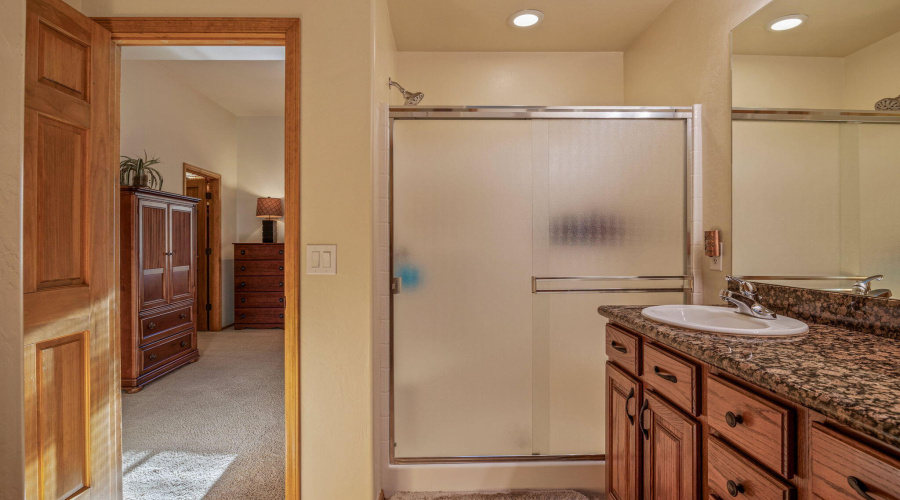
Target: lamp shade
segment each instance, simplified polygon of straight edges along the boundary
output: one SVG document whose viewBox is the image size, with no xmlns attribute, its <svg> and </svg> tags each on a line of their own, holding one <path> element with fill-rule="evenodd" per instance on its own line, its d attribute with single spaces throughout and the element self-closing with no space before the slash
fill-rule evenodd
<svg viewBox="0 0 900 500">
<path fill-rule="evenodd" d="M 273 198 L 267 197 L 265 198 L 258 198 L 257 203 L 256 216 L 263 218 L 278 218 L 283 217 L 283 209 L 282 200 L 279 198 Z"/>
</svg>

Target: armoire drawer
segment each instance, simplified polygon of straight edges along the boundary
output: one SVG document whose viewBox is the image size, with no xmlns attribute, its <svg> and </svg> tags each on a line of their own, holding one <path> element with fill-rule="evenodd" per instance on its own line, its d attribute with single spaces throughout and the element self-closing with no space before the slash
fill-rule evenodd
<svg viewBox="0 0 900 500">
<path fill-rule="evenodd" d="M 237 293 L 235 296 L 235 307 L 240 308 L 284 308 L 285 302 L 285 298 L 283 294 L 278 292 L 259 292 L 255 293 Z"/>
<path fill-rule="evenodd" d="M 710 437 L 707 444 L 708 458 L 708 486 L 711 494 L 721 498 L 729 498 L 736 497 L 751 500 L 790 500 L 795 498 L 796 492 L 792 485 L 780 478 L 771 474 L 753 463 L 738 452 L 722 441 L 714 437 Z"/>
<path fill-rule="evenodd" d="M 193 303 L 140 318 L 140 325 L 141 339 L 140 344 L 142 346 L 164 337 L 188 328 L 192 325 L 193 319 Z"/>
<path fill-rule="evenodd" d="M 275 324 L 284 322 L 284 308 L 257 308 L 255 309 L 235 309 L 235 322 L 243 324 L 253 323 L 256 324 Z"/>
<path fill-rule="evenodd" d="M 142 354 L 142 373 L 151 370 L 156 367 L 160 366 L 186 352 L 195 348 L 195 341 L 196 335 L 194 330 L 190 330 L 155 343 L 141 348 Z"/>
<path fill-rule="evenodd" d="M 235 276 L 284 276 L 284 261 L 274 260 L 255 260 L 253 261 L 236 261 L 234 264 L 234 272 Z"/>
<path fill-rule="evenodd" d="M 284 244 L 235 244 L 234 249 L 234 256 L 235 260 L 284 260 Z"/>
<path fill-rule="evenodd" d="M 248 292 L 284 292 L 284 278 L 279 276 L 247 276 L 239 277 L 235 276 L 235 293 Z"/>
</svg>

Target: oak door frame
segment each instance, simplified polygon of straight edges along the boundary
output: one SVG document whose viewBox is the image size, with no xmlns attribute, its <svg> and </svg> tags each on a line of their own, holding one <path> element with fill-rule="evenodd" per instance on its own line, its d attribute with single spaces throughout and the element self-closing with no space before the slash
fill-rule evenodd
<svg viewBox="0 0 900 500">
<path fill-rule="evenodd" d="M 209 190 L 212 194 L 212 201 L 209 205 L 208 212 L 209 216 L 208 235 L 208 242 L 211 252 L 207 269 L 208 281 L 208 301 L 211 306 L 208 324 L 209 331 L 221 331 L 223 323 L 222 318 L 222 221 L 221 194 L 221 174 L 216 173 L 187 163 L 183 163 L 183 172 L 182 176 L 183 192 L 187 196 L 187 174 L 190 173 L 205 178 L 209 186 Z M 198 304 L 198 308 L 202 305 Z"/>
<path fill-rule="evenodd" d="M 114 61 L 116 74 L 115 105 L 110 117 L 117 148 L 120 121 L 119 108 L 121 57 L 121 46 L 172 45 L 265 45 L 285 47 L 285 196 L 284 200 L 285 218 L 285 365 L 285 500 L 297 500 L 301 499 L 300 486 L 300 316 L 300 111 L 300 20 L 296 18 L 213 18 L 119 17 L 115 18 L 92 18 L 101 26 L 111 32 L 115 53 Z M 117 340 L 120 333 L 116 330 L 114 334 Z"/>
</svg>

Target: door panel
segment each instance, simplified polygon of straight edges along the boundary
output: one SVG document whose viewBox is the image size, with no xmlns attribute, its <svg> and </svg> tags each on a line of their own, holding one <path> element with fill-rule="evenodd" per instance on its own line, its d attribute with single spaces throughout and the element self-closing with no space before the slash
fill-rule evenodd
<svg viewBox="0 0 900 500">
<path fill-rule="evenodd" d="M 142 221 L 139 243 L 142 249 L 140 267 L 141 274 L 140 293 L 140 309 L 144 310 L 165 305 L 167 301 L 168 295 L 165 282 L 168 247 L 166 226 L 167 210 L 167 204 L 141 199 L 138 206 L 139 216 Z"/>
<path fill-rule="evenodd" d="M 170 243 L 171 289 L 170 302 L 176 302 L 193 298 L 194 279 L 195 242 L 194 208 L 175 205 L 170 205 Z"/>
<path fill-rule="evenodd" d="M 700 492 L 700 463 L 699 436 L 700 424 L 663 400 L 652 392 L 644 391 L 646 409 L 641 411 L 639 423 L 646 432 L 644 443 L 644 460 L 643 479 L 646 498 L 650 500 L 696 500 Z"/>
<path fill-rule="evenodd" d="M 209 240 L 208 223 L 209 202 L 206 198 L 207 189 L 207 182 L 206 178 L 196 179 L 186 179 L 185 186 L 185 195 L 202 200 L 197 204 L 196 231 L 197 236 L 195 253 L 197 266 L 196 274 L 197 286 L 197 299 L 195 305 L 196 318 L 198 331 L 204 331 L 209 330 L 209 311 L 206 310 L 205 305 L 210 304 L 209 287 L 209 257 L 206 253 L 206 249 L 210 246 Z"/>
<path fill-rule="evenodd" d="M 641 434 L 636 422 L 636 415 L 642 400 L 641 384 L 611 363 L 607 361 L 607 480 L 609 497 L 616 500 L 640 500 Z"/>
<path fill-rule="evenodd" d="M 113 499 L 121 497 L 118 479 L 120 475 L 118 406 L 119 402 L 119 372 L 111 326 L 115 321 L 115 276 L 118 270 L 115 246 L 117 179 L 115 146 L 110 129 L 112 58 L 110 34 L 60 0 L 27 0 L 26 28 L 25 123 L 23 226 L 24 309 L 26 499 Z"/>
</svg>

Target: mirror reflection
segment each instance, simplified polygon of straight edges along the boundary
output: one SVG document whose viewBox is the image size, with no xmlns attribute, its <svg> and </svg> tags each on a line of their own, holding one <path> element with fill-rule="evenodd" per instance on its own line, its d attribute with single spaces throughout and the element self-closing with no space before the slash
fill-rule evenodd
<svg viewBox="0 0 900 500">
<path fill-rule="evenodd" d="M 874 0 L 863 2 L 836 0 L 774 0 L 732 31 L 733 185 L 733 274 L 781 284 L 881 296 L 900 295 L 900 224 L 896 219 L 900 176 L 900 0 Z M 880 275 L 884 278 L 863 282 L 865 278 Z"/>
</svg>

